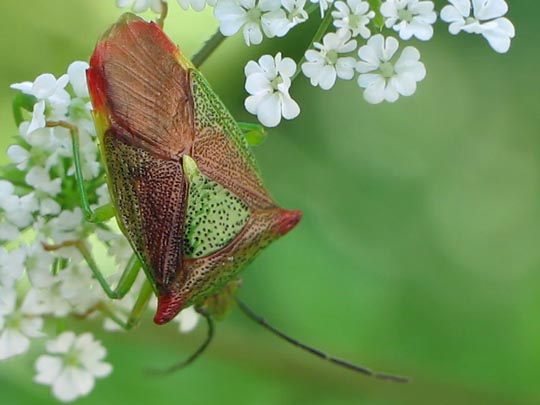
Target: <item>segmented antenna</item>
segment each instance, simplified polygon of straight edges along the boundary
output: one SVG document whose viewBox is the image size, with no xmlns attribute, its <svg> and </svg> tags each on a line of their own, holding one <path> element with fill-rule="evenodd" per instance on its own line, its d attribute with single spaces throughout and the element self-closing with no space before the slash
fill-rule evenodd
<svg viewBox="0 0 540 405">
<path fill-rule="evenodd" d="M 239 307 L 245 315 L 274 334 L 295 346 L 300 348 L 322 359 L 353 371 L 379 379 L 402 383 L 406 383 L 410 380 L 406 377 L 398 376 L 382 373 L 375 372 L 368 368 L 363 366 L 354 364 L 349 362 L 329 355 L 319 350 L 305 344 L 289 336 L 268 323 L 264 318 L 257 314 L 242 301 L 236 297 L 236 301 Z"/>
</svg>

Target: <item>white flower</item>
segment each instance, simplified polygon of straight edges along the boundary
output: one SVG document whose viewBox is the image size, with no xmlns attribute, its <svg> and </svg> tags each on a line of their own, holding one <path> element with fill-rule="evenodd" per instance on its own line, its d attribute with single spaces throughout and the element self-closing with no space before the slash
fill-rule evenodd
<svg viewBox="0 0 540 405">
<path fill-rule="evenodd" d="M 304 8 L 305 6 L 306 0 L 282 0 L 281 3 L 283 8 L 269 12 L 262 17 L 262 22 L 266 27 L 271 36 L 284 37 L 290 29 L 299 24 L 304 22 L 308 19 L 308 15 Z"/>
<path fill-rule="evenodd" d="M 349 80 L 354 76 L 354 67 L 356 62 L 353 57 L 343 57 L 339 54 L 349 53 L 355 50 L 357 45 L 356 40 L 350 40 L 352 34 L 348 31 L 343 33 L 327 33 L 323 38 L 323 44 L 318 43 L 314 43 L 314 47 L 319 51 L 311 50 L 307 50 L 305 54 L 306 61 L 302 65 L 302 72 L 309 78 L 312 85 L 321 87 L 322 89 L 327 90 L 334 86 L 337 77 L 342 79 Z"/>
<path fill-rule="evenodd" d="M 86 75 L 86 71 L 89 67 L 88 63 L 84 61 L 75 61 L 70 64 L 67 71 L 69 82 L 71 85 L 76 96 L 80 98 L 89 98 L 89 93 L 87 83 Z"/>
<path fill-rule="evenodd" d="M 44 100 L 42 100 L 33 105 L 33 109 L 32 118 L 27 130 L 27 135 L 33 132 L 38 129 L 46 127 L 45 111 L 46 105 Z"/>
<path fill-rule="evenodd" d="M 416 90 L 416 82 L 423 80 L 426 74 L 424 64 L 419 61 L 420 55 L 417 49 L 413 47 L 406 47 L 396 61 L 392 61 L 399 47 L 398 41 L 392 37 L 385 38 L 379 34 L 369 39 L 366 45 L 361 47 L 358 52 L 360 60 L 357 65 L 357 69 L 360 74 L 358 78 L 358 84 L 361 88 L 365 88 L 364 97 L 369 103 L 377 104 L 385 100 L 391 102 L 397 101 L 400 94 L 404 96 L 411 96 Z"/>
<path fill-rule="evenodd" d="M 155 13 L 161 13 L 163 8 L 163 4 L 167 0 L 117 0 L 116 3 L 117 7 L 124 8 L 131 7 L 132 11 L 136 13 L 143 12 L 151 8 Z"/>
<path fill-rule="evenodd" d="M 72 312 L 79 313 L 86 313 L 97 304 L 100 300 L 104 298 L 104 292 L 90 270 L 86 265 L 71 265 L 66 268 L 61 270 L 57 277 L 60 282 L 59 294 L 72 305 Z"/>
<path fill-rule="evenodd" d="M 39 204 L 37 199 L 34 193 L 30 193 L 21 197 L 17 197 L 17 201 L 10 207 L 5 207 L 5 215 L 8 220 L 15 225 L 20 229 L 26 228 L 28 226 L 33 222 L 33 213 L 39 209 Z"/>
<path fill-rule="evenodd" d="M 22 304 L 22 310 L 29 314 L 36 315 L 53 315 L 56 317 L 64 317 L 70 312 L 71 306 L 61 294 L 60 290 L 61 284 L 56 276 L 50 275 L 51 285 L 46 288 L 33 288 L 29 290 Z"/>
<path fill-rule="evenodd" d="M 15 190 L 13 184 L 6 180 L 0 180 L 0 211 L 3 211 L 3 219 L 0 223 L 0 240 L 4 240 L 11 241 L 17 239 L 19 235 L 18 229 L 24 229 L 32 223 L 33 219 L 32 213 L 38 209 L 38 204 L 34 197 L 33 193 L 20 197 L 14 194 Z"/>
<path fill-rule="evenodd" d="M 131 257 L 133 253 L 133 250 L 127 239 L 123 234 L 99 228 L 97 228 L 96 233 L 100 240 L 102 240 L 107 243 L 108 249 L 108 254 L 115 258 L 116 264 L 120 267 L 125 266 L 128 261 Z"/>
<path fill-rule="evenodd" d="M 7 150 L 7 154 L 11 161 L 16 164 L 17 168 L 20 170 L 25 170 L 28 164 L 31 155 L 29 151 L 23 147 L 17 144 L 9 146 Z"/>
<path fill-rule="evenodd" d="M 39 209 L 39 205 L 34 193 L 30 193 L 21 197 L 14 194 L 14 188 L 12 184 L 5 180 L 0 180 L 0 208 L 4 210 L 5 218 L 9 222 L 19 228 L 22 229 L 30 225 L 33 221 L 33 213 Z"/>
<path fill-rule="evenodd" d="M 330 4 L 332 4 L 334 0 L 310 0 L 311 3 L 319 3 L 321 14 L 321 19 L 324 15 L 324 12 L 329 8 Z"/>
<path fill-rule="evenodd" d="M 8 252 L 5 248 L 0 246 L 0 285 L 4 286 L 11 287 L 15 284 L 15 282 L 21 278 L 24 272 L 24 265 L 26 254 L 24 250 L 20 248 Z"/>
<path fill-rule="evenodd" d="M 41 243 L 37 242 L 29 246 L 25 246 L 25 267 L 27 271 L 27 275 L 32 286 L 39 288 L 47 288 L 54 284 L 55 278 L 51 271 L 54 260 L 54 256 L 49 252 L 45 251 Z"/>
<path fill-rule="evenodd" d="M 56 201 L 50 198 L 45 198 L 40 200 L 39 205 L 39 210 L 41 215 L 44 216 L 53 215 L 57 215 L 61 212 L 61 208 L 60 204 Z"/>
<path fill-rule="evenodd" d="M 18 239 L 20 235 L 18 228 L 11 224 L 10 223 L 0 222 L 0 241 L 12 241 Z"/>
<path fill-rule="evenodd" d="M 44 193 L 53 196 L 57 195 L 61 190 L 61 178 L 51 179 L 50 175 L 47 169 L 39 166 L 35 166 L 30 169 L 25 177 L 25 180 L 27 184 Z"/>
<path fill-rule="evenodd" d="M 57 79 L 51 73 L 46 73 L 38 76 L 34 82 L 25 82 L 13 84 L 9 87 L 22 91 L 23 93 L 31 95 L 35 97 L 39 100 L 44 100 L 56 97 L 65 97 L 65 91 L 64 89 L 68 82 L 68 76 L 64 75 Z"/>
<path fill-rule="evenodd" d="M 4 210 L 8 209 L 16 203 L 17 196 L 14 193 L 15 189 L 13 184 L 9 180 L 0 179 L 0 208 L 4 209 Z"/>
<path fill-rule="evenodd" d="M 91 392 L 94 387 L 94 378 L 101 378 L 111 374 L 112 366 L 108 363 L 102 361 L 106 355 L 106 351 L 99 341 L 96 341 L 90 333 L 84 333 L 78 337 L 72 332 L 68 331 L 61 334 L 57 338 L 46 343 L 46 349 L 49 354 L 40 356 L 36 362 L 36 374 L 34 381 L 40 384 L 51 385 L 53 394 L 58 399 L 67 403 Z"/>
<path fill-rule="evenodd" d="M 267 127 L 273 127 L 279 124 L 282 116 L 286 119 L 292 119 L 299 115 L 300 110 L 298 104 L 290 97 L 289 92 L 292 77 L 296 70 L 296 63 L 290 58 L 282 58 L 280 52 L 274 57 L 270 55 L 263 55 L 258 62 L 249 61 L 245 68 L 246 80 L 245 89 L 252 95 L 246 98 L 245 105 L 246 109 L 251 113 L 256 115 L 260 122 Z"/>
<path fill-rule="evenodd" d="M 369 10 L 369 4 L 367 1 L 359 0 L 347 0 L 347 3 L 340 1 L 335 2 L 334 5 L 337 10 L 332 11 L 333 22 L 334 26 L 342 30 L 349 30 L 354 38 L 360 35 L 364 39 L 371 37 L 371 31 L 367 26 L 371 19 L 375 17 L 375 12 Z"/>
<path fill-rule="evenodd" d="M 509 49 L 511 40 L 515 35 L 515 30 L 513 24 L 506 18 L 502 17 L 508 10 L 508 6 L 504 0 L 472 0 L 473 15 L 471 16 L 471 0 L 450 0 L 451 5 L 445 6 L 441 12 L 441 19 L 446 22 L 450 23 L 449 28 L 449 32 L 455 35 L 461 31 L 483 35 L 494 50 L 499 53 L 506 53 Z"/>
<path fill-rule="evenodd" d="M 111 201 L 110 194 L 108 188 L 108 186 L 105 182 L 104 184 L 100 186 L 96 189 L 96 193 L 98 197 L 98 201 L 94 208 L 96 208 L 104 206 L 110 203 Z"/>
<path fill-rule="evenodd" d="M 419 39 L 425 41 L 430 39 L 433 35 L 433 29 L 432 25 L 436 20 L 436 14 L 434 11 L 434 5 L 432 1 L 407 0 L 387 0 L 382 4 L 380 9 L 381 13 L 385 18 L 385 24 L 387 28 L 392 28 L 397 32 L 402 39 L 407 40 L 414 36 Z"/>
<path fill-rule="evenodd" d="M 103 292 L 98 283 L 92 276 L 90 269 L 84 264 L 80 264 L 79 255 L 69 256 L 70 251 L 63 249 L 54 252 L 64 258 L 70 257 L 69 265 L 58 270 L 58 274 L 53 274 L 51 270 L 54 259 L 53 253 L 44 251 L 39 243 L 35 243 L 32 247 L 27 249 L 27 255 L 26 264 L 28 277 L 33 287 L 28 292 L 22 305 L 23 310 L 28 314 L 43 315 L 51 314 L 57 317 L 62 317 L 71 312 L 84 313 L 94 306 L 103 296 Z"/>
<path fill-rule="evenodd" d="M 23 121 L 19 127 L 19 134 L 31 147 L 35 147 L 46 150 L 48 152 L 54 150 L 54 138 L 53 133 L 56 128 L 43 128 L 37 129 L 31 132 L 28 131 L 30 123 L 27 121 Z M 40 161 L 44 161 L 43 157 L 41 157 Z"/>
<path fill-rule="evenodd" d="M 64 119 L 70 102 L 70 94 L 64 89 L 70 79 L 67 74 L 63 75 L 57 80 L 53 74 L 46 73 L 37 77 L 34 82 L 25 82 L 13 84 L 10 87 L 21 91 L 26 94 L 36 97 L 38 103 L 45 100 L 47 108 L 46 115 L 52 120 Z M 35 125 L 41 124 L 41 118 L 42 106 L 36 111 L 34 107 L 33 120 L 35 120 Z M 32 127 L 32 123 L 29 132 L 41 127 L 39 126 Z"/>
<path fill-rule="evenodd" d="M 196 311 L 194 307 L 190 305 L 190 307 L 183 309 L 180 313 L 174 320 L 175 322 L 179 323 L 179 331 L 182 333 L 187 333 L 193 330 L 197 325 L 200 319 L 200 315 Z"/>
<path fill-rule="evenodd" d="M 212 7 L 216 5 L 217 0 L 177 0 L 179 4 L 184 10 L 188 10 L 190 6 L 196 11 L 202 11 L 205 7 L 207 4 Z"/>
<path fill-rule="evenodd" d="M 274 35 L 268 31 L 267 24 L 262 24 L 262 20 L 267 13 L 280 9 L 280 0 L 219 0 L 214 10 L 214 14 L 220 25 L 220 30 L 223 35 L 230 36 L 236 33 L 243 27 L 243 33 L 244 39 L 247 45 L 255 44 L 261 44 L 263 37 L 263 31 L 268 38 Z"/>
<path fill-rule="evenodd" d="M 73 210 L 63 210 L 57 217 L 53 218 L 41 227 L 36 227 L 42 236 L 49 237 L 56 243 L 60 243 L 71 240 L 77 240 L 82 238 L 85 222 L 81 208 L 76 208 Z"/>
<path fill-rule="evenodd" d="M 40 317 L 29 316 L 25 311 L 17 308 L 17 295 L 15 289 L 5 287 L 0 289 L 0 361 L 24 353 L 29 349 L 30 343 L 30 338 L 38 338 L 44 336 L 41 332 L 43 321 Z"/>
</svg>

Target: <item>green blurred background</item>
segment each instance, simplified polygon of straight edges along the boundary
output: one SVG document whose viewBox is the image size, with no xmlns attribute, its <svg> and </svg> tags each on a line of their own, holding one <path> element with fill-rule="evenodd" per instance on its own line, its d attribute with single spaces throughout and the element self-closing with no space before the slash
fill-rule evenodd
<svg viewBox="0 0 540 405">
<path fill-rule="evenodd" d="M 354 82 L 341 82 L 330 92 L 314 89 L 304 77 L 296 82 L 291 93 L 303 108 L 300 117 L 271 131 L 268 140 L 255 150 L 269 188 L 282 206 L 303 210 L 304 218 L 296 230 L 264 252 L 246 272 L 240 295 L 274 324 L 294 336 L 338 356 L 384 371 L 412 376 L 413 381 L 407 385 L 387 383 L 360 376 L 315 359 L 275 338 L 236 311 L 218 326 L 217 336 L 209 351 L 190 368 L 166 377 L 149 377 L 143 373 L 147 367 L 164 366 L 190 353 L 205 335 L 202 325 L 193 335 L 179 335 L 174 327 L 156 327 L 148 317 L 135 332 L 116 334 L 96 332 L 106 345 L 115 370 L 111 377 L 98 382 L 94 392 L 77 403 L 288 404 L 539 404 L 540 400 L 540 65 L 537 1 L 511 3 L 509 15 L 518 31 L 509 53 L 502 56 L 492 51 L 482 37 L 469 35 L 450 36 L 444 24 L 438 23 L 434 41 L 417 44 L 429 73 L 415 96 L 391 105 L 367 105 Z M 112 1 L 4 0 L 0 28 L 0 126 L 3 151 L 17 131 L 11 119 L 9 83 L 35 79 L 43 71 L 61 75 L 73 59 L 87 60 L 99 35 L 121 14 Z M 265 45 L 246 49 L 238 36 L 226 41 L 201 69 L 238 119 L 254 121 L 243 109 L 243 64 L 261 54 L 280 50 L 297 61 L 316 26 L 307 24 L 294 30 L 288 39 L 268 41 Z M 0 404 L 54 404 L 47 387 L 32 384 L 34 354 L 0 364 Z M 216 28 L 211 13 L 184 12 L 172 0 L 166 30 L 188 55 L 193 53 Z"/>
</svg>

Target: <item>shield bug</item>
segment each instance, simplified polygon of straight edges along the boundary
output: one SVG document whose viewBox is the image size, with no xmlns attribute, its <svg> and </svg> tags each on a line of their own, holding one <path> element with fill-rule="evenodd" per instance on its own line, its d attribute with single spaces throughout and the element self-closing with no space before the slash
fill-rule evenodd
<svg viewBox="0 0 540 405">
<path fill-rule="evenodd" d="M 157 296 L 158 304 L 154 320 L 158 324 L 166 324 L 184 308 L 193 304 L 207 319 L 209 327 L 208 339 L 192 357 L 172 368 L 188 364 L 208 345 L 213 333 L 212 317 L 219 317 L 234 300 L 239 272 L 268 244 L 290 231 L 301 220 L 301 212 L 279 208 L 264 186 L 256 163 L 241 129 L 203 76 L 169 39 L 158 25 L 128 13 L 109 29 L 98 43 L 91 58 L 87 76 L 101 154 L 104 161 L 112 205 L 92 211 L 85 194 L 78 157 L 76 128 L 66 123 L 48 123 L 67 126 L 72 130 L 76 172 L 84 212 L 90 220 L 103 220 L 115 216 L 121 230 L 129 241 L 135 254 L 114 291 L 109 287 L 89 253 L 82 244 L 78 246 L 104 290 L 112 298 L 121 298 L 133 284 L 138 271 L 142 267 L 148 281 L 141 293 L 126 326 L 132 326 L 143 311 L 153 292 Z M 384 378 L 401 380 L 397 377 L 373 373 L 369 370 L 326 355 L 291 338 L 272 327 L 240 301 L 239 306 L 248 316 L 288 341 L 321 357 L 354 370 Z"/>
<path fill-rule="evenodd" d="M 108 184 L 120 228 L 131 244 L 158 298 L 158 307 L 154 321 L 161 325 L 174 318 L 180 310 L 189 305 L 200 305 L 204 299 L 234 280 L 239 270 L 254 258 L 261 249 L 293 228 L 301 218 L 301 212 L 281 209 L 275 203 L 263 185 L 257 166 L 240 129 L 228 111 L 203 77 L 156 24 L 147 22 L 131 14 L 126 14 L 104 36 L 94 51 L 87 74 L 102 155 L 106 166 Z"/>
</svg>

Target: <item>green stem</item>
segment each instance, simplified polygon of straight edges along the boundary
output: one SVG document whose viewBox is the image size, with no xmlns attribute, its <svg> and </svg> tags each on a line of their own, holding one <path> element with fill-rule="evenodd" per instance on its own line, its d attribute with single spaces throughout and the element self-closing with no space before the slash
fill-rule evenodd
<svg viewBox="0 0 540 405">
<path fill-rule="evenodd" d="M 218 29 L 205 43 L 203 46 L 191 59 L 195 67 L 199 68 L 206 60 L 217 48 L 226 38 Z"/>
<path fill-rule="evenodd" d="M 370 5 L 370 10 L 373 10 L 375 13 L 375 18 L 371 19 L 370 24 L 369 24 L 372 29 L 373 27 L 373 31 L 379 31 L 379 32 L 383 29 L 384 25 L 384 18 L 381 13 L 380 11 L 381 3 L 382 5 L 382 0 L 367 0 Z"/>
<path fill-rule="evenodd" d="M 309 47 L 316 42 L 320 42 L 325 33 L 326 33 L 331 22 L 332 21 L 331 10 L 329 9 L 322 20 L 320 25 L 314 35 L 310 43 L 309 42 Z M 305 62 L 306 58 L 305 59 L 305 52 L 304 55 L 301 59 L 297 64 L 298 68 L 294 75 L 291 77 L 291 82 L 295 80 L 301 71 L 301 65 Z"/>
</svg>

